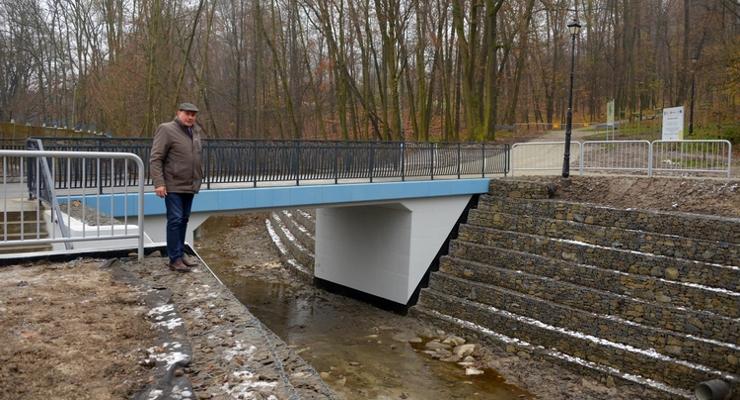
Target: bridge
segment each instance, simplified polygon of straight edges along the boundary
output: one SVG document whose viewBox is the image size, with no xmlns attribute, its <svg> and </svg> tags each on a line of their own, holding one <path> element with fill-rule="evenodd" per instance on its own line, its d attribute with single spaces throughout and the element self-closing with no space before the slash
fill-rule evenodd
<svg viewBox="0 0 740 400">
<path fill-rule="evenodd" d="M 187 237 L 192 244 L 193 233 L 210 215 L 300 207 L 317 208 L 315 277 L 402 305 L 408 303 L 455 225 L 476 194 L 488 192 L 489 178 L 508 174 L 509 145 L 363 142 L 229 141 L 205 141 L 203 189 L 195 198 Z M 4 200 L 21 193 L 41 200 L 48 210 L 35 213 L 49 225 L 53 238 L 36 239 L 54 244 L 56 252 L 71 249 L 133 247 L 132 235 L 138 235 L 151 244 L 164 242 L 166 221 L 164 202 L 152 193 L 147 164 L 136 160 L 148 161 L 150 141 L 139 139 L 72 139 L 42 138 L 31 140 L 23 147 L 34 149 L 34 154 L 2 149 Z M 71 216 L 72 204 L 82 205 L 82 215 Z M 97 210 L 92 224 L 84 214 L 86 210 Z M 16 244 L 28 240 L 21 235 L 19 240 L 5 240 L 4 244 Z M 3 211 L 7 221 L 8 207 Z"/>
<path fill-rule="evenodd" d="M 211 215 L 296 207 L 317 207 L 316 246 L 316 277 L 406 305 L 438 251 L 475 194 L 487 192 L 489 178 L 509 175 L 511 166 L 527 173 L 557 173 L 562 165 L 562 142 L 534 142 L 509 145 L 482 143 L 431 143 L 245 140 L 205 140 L 203 149 L 204 169 L 203 189 L 195 200 L 187 239 L 192 242 L 193 231 Z M 0 249 L 29 242 L 54 244 L 56 251 L 89 248 L 135 246 L 135 239 L 160 244 L 165 238 L 165 203 L 153 195 L 148 170 L 151 139 L 67 138 L 39 138 L 17 143 L 0 142 L 2 155 L 4 220 Z M 731 144 L 725 140 L 653 141 L 573 141 L 572 169 L 581 173 L 598 171 L 645 174 L 667 173 L 718 174 L 730 176 Z M 9 234 L 8 217 L 17 203 L 22 217 L 25 202 L 13 197 L 29 196 L 43 201 L 36 208 L 35 238 L 24 234 L 22 220 L 20 231 Z M 81 214 L 72 219 L 69 211 L 74 203 L 82 205 Z M 40 237 L 42 216 L 52 238 Z M 96 214 L 94 225 L 85 219 L 87 206 Z M 107 218 L 124 219 L 120 224 Z"/>
</svg>

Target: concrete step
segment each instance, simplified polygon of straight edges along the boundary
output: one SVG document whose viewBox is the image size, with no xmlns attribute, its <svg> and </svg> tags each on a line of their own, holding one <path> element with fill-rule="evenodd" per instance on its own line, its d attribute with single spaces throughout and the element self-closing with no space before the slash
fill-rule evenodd
<svg viewBox="0 0 740 400">
<path fill-rule="evenodd" d="M 0 223 L 4 221 L 13 222 L 20 222 L 22 216 L 24 222 L 34 222 L 37 220 L 43 220 L 44 208 L 38 209 L 34 206 L 33 202 L 27 202 L 27 207 L 23 211 L 19 210 L 0 210 Z M 0 207 L 2 207 L 2 203 L 0 201 Z"/>
<path fill-rule="evenodd" d="M 22 227 L 24 233 L 35 233 L 39 227 L 41 231 L 45 231 L 46 224 L 43 219 L 38 222 L 38 227 L 36 221 L 20 223 L 21 222 L 8 222 L 7 224 L 3 224 L 2 216 L 0 214 L 0 236 L 1 238 L 7 229 L 8 234 L 19 234 Z"/>
<path fill-rule="evenodd" d="M 489 195 L 482 195 L 479 200 L 478 208 L 484 211 L 497 212 L 574 222 L 624 229 L 637 230 L 668 235 L 673 235 L 679 233 L 684 237 L 713 241 L 722 241 L 736 244 L 740 244 L 740 219 L 684 213 L 633 209 L 627 210 L 592 204 L 547 200 L 527 199 L 512 200 Z"/>
<path fill-rule="evenodd" d="M 488 246 L 460 240 L 451 242 L 449 255 L 455 257 L 511 270 L 520 270 L 528 273 L 627 296 L 639 298 L 648 301 L 668 304 L 691 309 L 707 311 L 727 317 L 734 318 L 740 317 L 740 293 L 727 290 L 686 284 L 655 277 L 628 273 L 591 266 L 492 246 Z M 485 276 L 481 276 L 479 281 L 483 282 Z"/>
<path fill-rule="evenodd" d="M 563 353 L 556 349 L 543 347 L 512 337 L 507 336 L 493 330 L 429 308 L 421 304 L 417 304 L 409 310 L 409 314 L 417 318 L 428 322 L 449 332 L 454 332 L 463 336 L 472 338 L 493 347 L 497 347 L 510 353 L 515 353 L 521 356 L 525 354 L 535 358 L 544 360 L 576 372 L 581 375 L 593 377 L 604 383 L 609 383 L 609 378 L 613 378 L 623 385 L 630 385 L 636 390 L 641 390 L 639 400 L 659 400 L 696 399 L 689 391 L 673 387 L 633 374 L 623 372 L 616 368 L 605 366 Z"/>
<path fill-rule="evenodd" d="M 678 359 L 688 360 L 723 371 L 736 371 L 740 362 L 740 345 L 706 340 L 696 337 L 623 320 L 611 315 L 592 313 L 500 287 L 476 281 L 472 275 L 469 280 L 437 271 L 432 274 L 429 288 L 437 292 L 484 304 L 519 315 L 525 315 L 547 324 L 616 342 L 620 342 L 634 347 L 649 348 Z"/>
<path fill-rule="evenodd" d="M 467 223 L 473 225 L 545 236 L 609 247 L 618 248 L 671 257 L 728 265 L 740 265 L 740 245 L 727 242 L 718 242 L 654 233 L 593 225 L 547 218 L 485 211 L 480 209 L 470 210 Z"/>
<path fill-rule="evenodd" d="M 48 244 L 28 244 L 16 245 L 4 246 L 0 243 L 0 254 L 28 253 L 33 252 L 48 251 L 52 251 L 52 245 Z"/>
<path fill-rule="evenodd" d="M 291 211 L 293 215 L 297 222 L 303 226 L 310 232 L 313 234 L 315 233 L 315 210 L 296 209 Z"/>
<path fill-rule="evenodd" d="M 286 223 L 283 219 L 282 213 L 274 212 L 270 214 L 270 220 L 272 221 L 275 231 L 291 256 L 303 266 L 313 272 L 314 266 L 314 254 L 312 248 L 311 250 L 303 246 L 289 230 Z"/>
<path fill-rule="evenodd" d="M 679 308 L 666 304 L 648 302 L 635 298 L 580 286 L 550 278 L 533 275 L 522 271 L 515 271 L 452 257 L 446 256 L 441 259 L 440 272 L 477 281 L 489 282 L 497 286 L 567 306 L 594 313 L 611 315 L 637 323 L 681 333 L 728 343 L 740 343 L 740 320 L 720 316 L 712 313 Z"/>
<path fill-rule="evenodd" d="M 667 385 L 688 391 L 692 389 L 696 383 L 710 379 L 721 378 L 737 382 L 737 377 L 697 364 L 690 363 L 660 354 L 651 349 L 642 349 L 611 341 L 543 323 L 530 317 L 518 315 L 486 305 L 443 294 L 426 288 L 421 294 L 422 304 L 426 307 L 461 319 L 505 335 L 548 348 L 554 348 L 563 353 L 594 363 L 661 382 Z"/>
<path fill-rule="evenodd" d="M 673 281 L 725 289 L 740 293 L 740 268 L 735 267 L 682 259 L 627 250 L 551 238 L 539 235 L 534 235 L 472 225 L 464 224 L 460 226 L 458 238 L 465 241 L 515 250 L 596 267 L 640 275 L 658 277 Z"/>
<path fill-rule="evenodd" d="M 280 218 L 302 246 L 309 250 L 312 254 L 314 252 L 315 246 L 314 232 L 307 229 L 301 222 L 298 216 L 303 214 L 296 210 L 281 210 Z"/>
</svg>

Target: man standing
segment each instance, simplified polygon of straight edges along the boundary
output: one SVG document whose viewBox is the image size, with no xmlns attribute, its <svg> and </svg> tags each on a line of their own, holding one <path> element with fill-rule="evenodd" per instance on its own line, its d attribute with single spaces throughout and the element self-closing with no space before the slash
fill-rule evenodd
<svg viewBox="0 0 740 400">
<path fill-rule="evenodd" d="M 195 124 L 198 108 L 190 103 L 181 103 L 174 120 L 159 125 L 155 132 L 150 159 L 150 172 L 157 196 L 165 200 L 167 218 L 166 239 L 170 270 L 187 273 L 197 262 L 184 254 L 184 245 L 193 197 L 199 191 L 202 179 L 201 144 L 201 128 Z"/>
</svg>

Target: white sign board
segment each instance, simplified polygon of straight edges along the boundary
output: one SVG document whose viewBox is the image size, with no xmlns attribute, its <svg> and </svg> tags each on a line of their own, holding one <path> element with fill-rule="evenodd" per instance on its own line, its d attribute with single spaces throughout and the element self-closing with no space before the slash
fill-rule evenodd
<svg viewBox="0 0 740 400">
<path fill-rule="evenodd" d="M 610 100 L 607 104 L 607 125 L 612 126 L 614 125 L 614 108 L 615 104 L 614 100 Z"/>
<path fill-rule="evenodd" d="M 662 140 L 669 141 L 683 140 L 684 114 L 684 106 L 679 107 L 665 108 L 663 110 Z"/>
</svg>

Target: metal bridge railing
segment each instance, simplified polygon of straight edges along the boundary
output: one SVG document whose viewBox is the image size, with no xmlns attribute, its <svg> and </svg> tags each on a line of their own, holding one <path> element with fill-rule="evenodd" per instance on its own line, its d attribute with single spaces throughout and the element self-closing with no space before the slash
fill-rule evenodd
<svg viewBox="0 0 740 400">
<path fill-rule="evenodd" d="M 71 249 L 73 243 L 95 241 L 107 241 L 118 242 L 122 239 L 137 239 L 139 260 L 143 258 L 144 227 L 144 164 L 137 155 L 129 153 L 32 150 L 0 150 L 3 169 L 0 193 L 2 205 L 2 233 L 0 237 L 0 250 L 22 245 L 64 243 Z M 112 210 L 121 208 L 125 210 L 122 222 L 101 214 L 98 210 L 103 205 L 102 190 L 87 190 L 90 176 L 99 184 L 106 168 L 109 176 L 135 182 L 133 186 L 126 184 L 117 189 L 112 187 L 106 193 L 120 196 L 108 196 L 106 207 Z M 59 178 L 66 183 L 75 182 L 74 173 L 78 173 L 79 182 L 87 183 L 77 186 L 67 184 L 64 189 L 59 189 Z M 18 165 L 17 181 L 11 180 L 8 165 Z M 129 214 L 137 215 L 136 228 L 129 225 Z M 36 140 L 29 140 L 29 146 L 40 146 Z M 116 171 L 126 171 L 117 176 Z"/>
<path fill-rule="evenodd" d="M 260 183 L 278 183 L 299 185 L 303 182 L 314 181 L 332 181 L 337 183 L 341 180 L 364 179 L 371 182 L 376 179 L 439 178 L 460 178 L 470 176 L 488 176 L 508 173 L 509 144 L 468 143 L 450 144 L 395 142 L 227 140 L 204 140 L 203 147 L 204 188 L 209 189 L 216 184 L 248 184 L 256 187 Z M 96 165 L 89 161 L 79 160 L 70 165 L 71 175 L 57 174 L 55 178 L 56 187 L 61 189 L 86 187 L 101 189 L 132 184 L 131 177 L 119 169 L 109 169 L 105 162 L 98 175 Z M 151 139 L 83 138 L 42 138 L 44 147 L 49 150 L 100 151 L 123 151 L 136 154 L 142 159 L 148 161 L 150 155 Z M 145 166 L 146 185 L 151 185 L 148 162 Z M 88 174 L 83 177 L 81 173 L 84 162 Z"/>
</svg>

